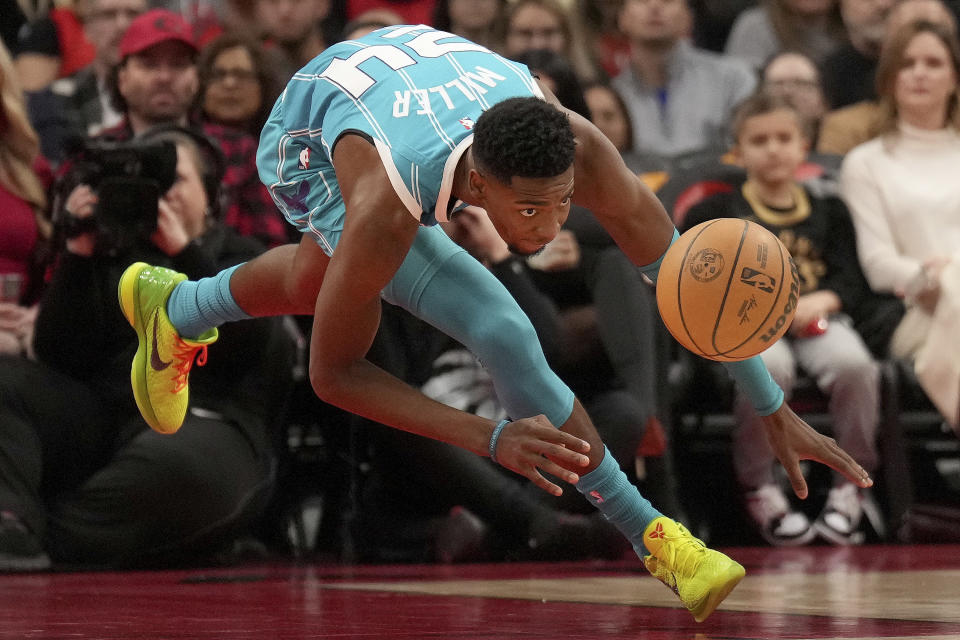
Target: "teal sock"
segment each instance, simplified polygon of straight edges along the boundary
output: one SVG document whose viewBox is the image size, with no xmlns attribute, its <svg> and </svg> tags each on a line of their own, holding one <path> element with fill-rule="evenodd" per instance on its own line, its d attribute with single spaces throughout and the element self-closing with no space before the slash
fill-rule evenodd
<svg viewBox="0 0 960 640">
<path fill-rule="evenodd" d="M 643 542 L 643 535 L 648 524 L 662 514 L 650 504 L 629 481 L 608 449 L 605 448 L 604 456 L 599 466 L 592 471 L 580 477 L 576 487 L 602 514 L 620 530 L 631 543 L 635 551 L 641 558 L 649 554 Z"/>
<path fill-rule="evenodd" d="M 239 307 L 231 294 L 229 282 L 233 272 L 241 265 L 237 265 L 221 271 L 218 275 L 196 281 L 183 281 L 174 288 L 167 303 L 167 311 L 170 321 L 183 337 L 196 338 L 213 328 L 230 321 L 248 319 L 252 317 Z"/>
</svg>

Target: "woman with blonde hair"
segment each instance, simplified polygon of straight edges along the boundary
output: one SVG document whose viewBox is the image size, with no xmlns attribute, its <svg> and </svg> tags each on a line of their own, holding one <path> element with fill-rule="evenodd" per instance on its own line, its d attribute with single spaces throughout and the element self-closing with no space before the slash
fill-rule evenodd
<svg viewBox="0 0 960 640">
<path fill-rule="evenodd" d="M 34 267 L 39 250 L 50 235 L 50 226 L 46 216 L 47 206 L 46 187 L 38 172 L 44 170 L 45 164 L 39 154 L 39 140 L 28 119 L 23 96 L 9 51 L 0 43 L 0 231 L 0 346 L 0 353 L 26 354 L 29 350 L 36 310 L 33 306 L 42 278 Z"/>
<path fill-rule="evenodd" d="M 956 179 L 956 167 L 960 165 L 960 44 L 955 33 L 947 25 L 917 20 L 898 29 L 883 48 L 877 70 L 877 89 L 880 100 L 877 137 L 851 150 L 844 159 L 841 176 L 841 191 L 854 217 L 860 261 L 871 287 L 879 293 L 894 293 L 906 299 L 907 312 L 897 326 L 890 343 L 891 356 L 914 360 L 920 383 L 952 423 L 958 422 L 957 405 L 960 388 L 960 356 L 956 336 L 937 342 L 935 316 L 953 317 L 946 310 L 960 303 L 952 294 L 940 295 L 960 287 L 960 184 Z M 933 360 L 945 357 L 956 359 L 932 378 L 923 374 Z M 936 386 L 943 384 L 950 386 L 942 395 Z"/>
</svg>

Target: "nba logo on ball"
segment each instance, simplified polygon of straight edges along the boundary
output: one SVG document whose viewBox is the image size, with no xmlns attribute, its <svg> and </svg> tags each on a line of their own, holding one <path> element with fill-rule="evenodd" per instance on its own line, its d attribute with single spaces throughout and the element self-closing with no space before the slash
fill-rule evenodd
<svg viewBox="0 0 960 640">
<path fill-rule="evenodd" d="M 704 357 L 719 361 L 735 361 L 747 359 L 763 351 L 784 334 L 793 319 L 799 294 L 799 278 L 790 254 L 780 241 L 761 225 L 743 219 L 721 218 L 697 225 L 686 232 L 669 249 L 662 262 L 657 283 L 657 300 L 661 315 L 670 333 L 686 348 Z"/>
</svg>

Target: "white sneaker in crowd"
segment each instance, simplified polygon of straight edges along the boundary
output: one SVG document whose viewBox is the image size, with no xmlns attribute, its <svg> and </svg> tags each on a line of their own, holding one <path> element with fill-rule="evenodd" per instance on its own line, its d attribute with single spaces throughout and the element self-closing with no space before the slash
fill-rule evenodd
<svg viewBox="0 0 960 640">
<path fill-rule="evenodd" d="M 852 483 L 845 483 L 837 487 L 830 489 L 825 506 L 814 525 L 815 530 L 828 542 L 839 545 L 855 545 L 862 544 L 865 538 L 865 534 L 861 526 L 861 522 L 864 512 L 864 497 L 861 491 Z"/>
<path fill-rule="evenodd" d="M 775 546 L 794 546 L 808 544 L 817 535 L 806 515 L 793 509 L 783 491 L 775 484 L 766 484 L 755 490 L 748 492 L 745 496 L 747 510 L 765 540 Z"/>
</svg>

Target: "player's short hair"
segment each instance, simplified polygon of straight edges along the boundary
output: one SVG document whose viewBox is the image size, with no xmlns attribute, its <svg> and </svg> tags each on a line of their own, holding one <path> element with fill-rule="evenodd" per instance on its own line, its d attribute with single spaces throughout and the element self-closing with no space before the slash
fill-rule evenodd
<svg viewBox="0 0 960 640">
<path fill-rule="evenodd" d="M 573 164 L 575 147 L 573 131 L 566 115 L 543 100 L 533 97 L 511 98 L 496 104 L 482 114 L 474 125 L 473 157 L 482 171 L 488 173 L 501 182 L 509 184 L 513 177 L 534 178 L 546 178 L 560 175 Z"/>
</svg>

